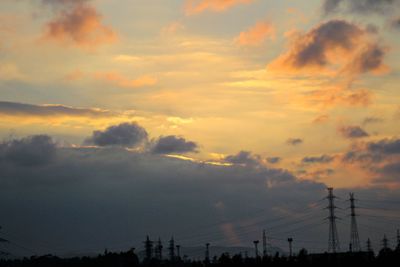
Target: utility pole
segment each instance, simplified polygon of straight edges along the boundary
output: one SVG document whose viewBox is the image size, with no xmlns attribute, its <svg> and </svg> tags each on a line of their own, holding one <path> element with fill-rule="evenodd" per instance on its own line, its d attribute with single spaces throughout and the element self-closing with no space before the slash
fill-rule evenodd
<svg viewBox="0 0 400 267">
<path fill-rule="evenodd" d="M 205 263 L 209 263 L 210 261 L 209 246 L 211 245 L 208 243 L 206 243 L 206 247 L 205 258 Z"/>
<path fill-rule="evenodd" d="M 354 193 L 350 193 L 350 199 L 351 219 L 351 227 L 350 246 L 350 252 L 355 251 L 357 252 L 361 250 L 361 248 L 359 238 L 357 223 L 356 219 L 355 206 L 355 202 Z"/>
<path fill-rule="evenodd" d="M 152 256 L 153 241 L 150 241 L 150 239 L 148 235 L 147 236 L 145 243 L 144 241 L 145 246 L 146 260 L 151 260 Z"/>
<path fill-rule="evenodd" d="M 267 241 L 266 232 L 267 231 L 263 230 L 263 257 L 266 257 L 267 255 Z"/>
<path fill-rule="evenodd" d="M 292 256 L 292 246 L 293 238 L 288 238 L 289 248 L 289 255 L 291 259 Z"/>
<path fill-rule="evenodd" d="M 329 231 L 328 248 L 328 252 L 332 252 L 335 253 L 340 251 L 340 248 L 338 236 L 336 225 L 336 221 L 337 217 L 335 215 L 335 209 L 337 208 L 334 204 L 334 199 L 337 197 L 333 195 L 333 188 L 327 188 L 328 192 L 328 196 L 327 198 L 329 202 L 327 209 L 329 209 L 329 216 L 327 217 L 329 220 Z"/>
<path fill-rule="evenodd" d="M 169 242 L 169 251 L 170 261 L 174 261 L 175 257 L 175 250 L 174 239 L 173 236 Z"/>
<path fill-rule="evenodd" d="M 258 246 L 259 240 L 257 240 L 253 241 L 253 242 L 255 246 L 255 258 L 257 259 L 259 257 L 258 252 Z"/>
</svg>

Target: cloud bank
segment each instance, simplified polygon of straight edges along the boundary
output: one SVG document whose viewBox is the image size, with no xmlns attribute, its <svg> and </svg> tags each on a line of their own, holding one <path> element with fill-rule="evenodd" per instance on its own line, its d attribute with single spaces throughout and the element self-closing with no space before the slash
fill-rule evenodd
<svg viewBox="0 0 400 267">
<path fill-rule="evenodd" d="M 35 116 L 41 116 L 45 117 L 56 116 L 63 116 L 78 117 L 82 116 L 87 117 L 108 117 L 116 115 L 111 111 L 93 108 L 79 108 L 66 106 L 57 104 L 37 105 L 5 101 L 0 101 L 0 114 L 8 116 L 28 116 L 26 117 Z"/>
</svg>

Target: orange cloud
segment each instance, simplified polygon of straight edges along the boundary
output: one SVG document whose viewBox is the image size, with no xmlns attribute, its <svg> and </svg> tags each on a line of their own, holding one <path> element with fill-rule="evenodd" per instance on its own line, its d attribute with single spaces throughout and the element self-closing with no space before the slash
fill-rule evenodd
<svg viewBox="0 0 400 267">
<path fill-rule="evenodd" d="M 58 12 L 54 19 L 47 23 L 44 38 L 50 40 L 55 40 L 64 43 L 70 43 L 77 46 L 92 48 L 101 44 L 110 43 L 116 41 L 116 34 L 111 28 L 101 24 L 102 17 L 94 7 L 78 2 L 76 4 L 65 8 Z"/>
<path fill-rule="evenodd" d="M 357 74 L 371 72 L 376 75 L 383 74 L 389 71 L 389 67 L 383 63 L 385 54 L 387 50 L 377 44 L 373 44 L 369 43 L 360 48 L 360 49 L 351 61 L 347 65 L 344 70 L 350 74 L 357 75 Z"/>
<path fill-rule="evenodd" d="M 186 0 L 185 4 L 184 9 L 186 15 L 193 15 L 201 13 L 207 10 L 209 10 L 215 12 L 221 12 L 226 10 L 227 9 L 240 4 L 245 4 L 253 2 L 253 0 Z"/>
<path fill-rule="evenodd" d="M 245 31 L 240 33 L 240 34 L 235 40 L 238 45 L 245 46 L 257 46 L 263 43 L 267 38 L 274 39 L 275 37 L 275 29 L 273 25 L 267 22 L 262 21 Z"/>
<path fill-rule="evenodd" d="M 315 106 L 319 106 L 325 108 L 331 106 L 343 105 L 346 106 L 361 106 L 361 107 L 370 105 L 372 101 L 373 95 L 371 91 L 364 89 L 350 89 L 343 87 L 338 86 L 336 87 L 326 88 L 319 90 L 313 91 L 305 96 L 309 105 Z M 328 118 L 320 117 L 313 121 L 317 123 L 323 122 Z"/>
<path fill-rule="evenodd" d="M 127 88 L 135 88 L 149 86 L 154 85 L 157 83 L 157 79 L 151 76 L 142 76 L 136 79 L 131 79 L 124 76 L 118 73 L 114 72 L 99 72 L 95 74 L 95 78 L 99 80 L 104 81 L 115 84 L 120 87 Z"/>
<path fill-rule="evenodd" d="M 312 122 L 315 124 L 320 124 L 325 123 L 329 121 L 330 117 L 328 114 L 324 114 L 317 116 Z"/>
</svg>

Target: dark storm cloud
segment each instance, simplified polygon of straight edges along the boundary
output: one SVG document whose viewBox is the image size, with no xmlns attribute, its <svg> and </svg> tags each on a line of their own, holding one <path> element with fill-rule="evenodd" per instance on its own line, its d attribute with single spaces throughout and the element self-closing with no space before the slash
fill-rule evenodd
<svg viewBox="0 0 400 267">
<path fill-rule="evenodd" d="M 7 141 L 3 141 L 0 145 L 0 161 L 11 162 L 18 165 L 24 165 L 28 166 L 41 165 L 51 162 L 54 158 L 56 154 L 56 145 L 50 136 L 44 135 L 37 135 L 24 138 Z"/>
<path fill-rule="evenodd" d="M 400 4 L 400 0 L 325 0 L 323 4 L 323 10 L 325 14 L 342 11 L 346 12 L 362 14 L 378 13 L 383 14 L 384 12 L 389 11 L 396 7 L 396 5 Z"/>
<path fill-rule="evenodd" d="M 344 126 L 339 128 L 339 131 L 342 136 L 346 138 L 352 139 L 368 137 L 369 135 L 368 133 L 359 126 Z"/>
<path fill-rule="evenodd" d="M 113 116 L 112 112 L 106 110 L 85 108 L 77 108 L 61 105 L 36 105 L 4 101 L 0 101 L 0 114 L 11 116 L 83 116 L 96 117 Z"/>
<path fill-rule="evenodd" d="M 238 233 L 240 245 L 249 246 L 265 226 L 265 220 L 284 216 L 282 224 L 289 226 L 269 230 L 272 236 L 281 236 L 283 231 L 293 229 L 293 222 L 298 221 L 298 214 L 304 215 L 304 208 L 316 218 L 312 222 L 319 224 L 327 214 L 315 203 L 326 195 L 325 184 L 297 179 L 290 171 L 258 165 L 252 167 L 247 165 L 219 166 L 170 158 L 161 155 L 144 152 L 130 151 L 120 147 L 95 148 L 91 147 L 60 147 L 55 147 L 57 155 L 45 168 L 41 165 L 17 165 L 9 161 L 0 160 L 0 210 L 7 215 L 2 217 L 3 232 L 9 233 L 18 241 L 28 247 L 33 248 L 40 254 L 51 253 L 62 256 L 68 253 L 98 253 L 103 251 L 105 246 L 111 250 L 124 250 L 133 246 L 139 249 L 143 246 L 142 242 L 147 234 L 166 240 L 172 236 L 184 246 L 203 245 L 205 241 L 225 245 L 234 245 L 219 227 L 223 224 L 231 224 L 233 231 Z M 307 227 L 296 234 L 297 239 L 314 240 L 318 241 L 326 231 L 325 227 Z M 238 152 L 235 162 L 244 162 L 253 156 L 250 152 Z M 379 189 L 379 195 L 394 199 L 399 198 L 398 191 L 383 191 Z M 9 143 L 37 143 L 34 137 L 10 140 Z M 242 234 L 250 230 L 242 227 L 245 222 L 253 222 L 251 230 L 254 234 Z M 364 198 L 378 193 L 370 188 Z M 20 255 L 31 255 L 28 251 L 17 252 L 11 251 Z M 335 193 L 340 196 L 344 195 L 343 190 Z M 44 142 L 38 143 L 51 143 L 47 136 Z M 263 221 L 254 225 L 254 219 Z M 325 170 L 329 175 L 332 170 Z M 224 208 L 220 210 L 221 202 Z"/>
<path fill-rule="evenodd" d="M 91 144 L 99 146 L 112 146 L 133 147 L 142 144 L 147 141 L 148 135 L 147 131 L 142 127 L 133 121 L 132 123 L 122 123 L 118 125 L 111 126 L 102 131 L 100 130 L 94 131 L 91 137 L 90 137 L 85 140 L 85 144 Z"/>
<path fill-rule="evenodd" d="M 302 163 L 311 163 L 309 164 L 316 163 L 328 163 L 332 161 L 333 161 L 334 157 L 332 156 L 326 155 L 322 155 L 318 157 L 305 157 L 302 159 Z"/>
<path fill-rule="evenodd" d="M 299 138 L 289 138 L 286 142 L 286 144 L 290 145 L 295 146 L 299 145 L 303 143 L 303 140 Z"/>
<path fill-rule="evenodd" d="M 319 183 L 297 180 L 295 176 L 286 170 L 262 167 L 252 168 L 248 166 L 218 166 L 170 158 L 157 154 L 129 151 L 119 147 L 95 148 L 57 147 L 57 156 L 52 164 L 41 166 L 17 166 L 7 161 L 0 161 L 0 210 L 8 215 L 2 217 L 2 225 L 5 232 L 12 233 L 24 245 L 35 248 L 40 253 L 55 253 L 59 255 L 73 251 L 85 253 L 90 246 L 92 253 L 103 251 L 105 246 L 110 249 L 124 249 L 132 246 L 141 247 L 144 235 L 159 236 L 164 240 L 173 235 L 185 246 L 203 244 L 204 235 L 210 231 L 215 233 L 209 240 L 226 245 L 233 245 L 216 222 L 231 222 L 235 232 L 239 222 L 251 219 L 262 208 L 266 218 L 285 214 L 285 218 L 291 219 L 291 210 L 302 209 L 325 195 L 325 186 Z M 252 241 L 253 236 L 242 236 L 239 241 L 243 246 Z M 216 203 L 223 203 L 224 211 L 216 208 Z M 316 235 L 311 228 L 307 235 Z M 22 142 L 23 138 L 12 142 Z"/>
<path fill-rule="evenodd" d="M 253 155 L 251 152 L 247 151 L 240 151 L 240 152 L 234 155 L 230 155 L 226 156 L 224 160 L 229 163 L 235 164 L 250 165 L 250 166 L 254 165 L 258 165 L 260 161 L 260 156 L 258 155 Z"/>
<path fill-rule="evenodd" d="M 197 152 L 198 145 L 194 142 L 191 141 L 187 141 L 185 138 L 172 135 L 168 136 L 162 136 L 157 140 L 156 140 L 151 149 L 151 152 L 158 154 L 184 153 L 193 152 Z"/>
</svg>

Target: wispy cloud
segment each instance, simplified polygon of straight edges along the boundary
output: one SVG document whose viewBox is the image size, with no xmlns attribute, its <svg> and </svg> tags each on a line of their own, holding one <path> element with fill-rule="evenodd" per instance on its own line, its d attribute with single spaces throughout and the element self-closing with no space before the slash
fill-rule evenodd
<svg viewBox="0 0 400 267">
<path fill-rule="evenodd" d="M 186 15 L 193 15 L 201 13 L 205 11 L 221 12 L 240 4 L 247 4 L 253 2 L 253 0 L 186 0 L 184 6 L 184 10 Z"/>
<path fill-rule="evenodd" d="M 116 85 L 120 87 L 127 88 L 136 88 L 150 86 L 157 84 L 157 79 L 151 76 L 147 75 L 143 76 L 133 79 L 131 79 L 117 72 L 99 72 L 95 73 L 95 78 L 101 81 L 105 81 Z"/>
<path fill-rule="evenodd" d="M 107 117 L 114 116 L 117 114 L 108 110 L 94 108 L 79 108 L 73 107 L 57 104 L 52 104 L 36 105 L 23 103 L 0 101 L 0 114 L 10 116 L 40 116 L 45 117 L 56 116 L 85 117 Z"/>
<path fill-rule="evenodd" d="M 235 41 L 238 45 L 243 46 L 257 46 L 263 44 L 267 39 L 271 39 L 271 40 L 275 39 L 275 28 L 271 23 L 263 21 L 260 21 L 245 31 L 241 32 L 238 37 L 236 37 Z"/>
</svg>

